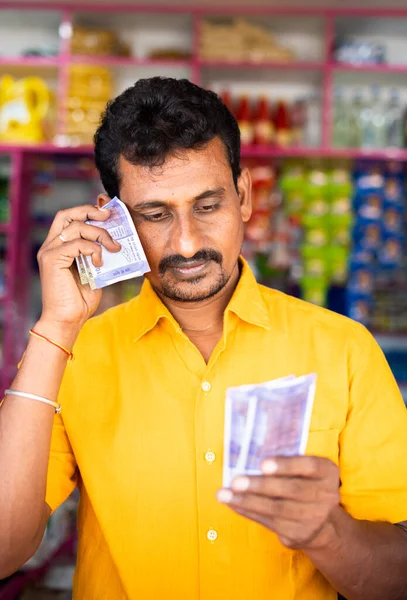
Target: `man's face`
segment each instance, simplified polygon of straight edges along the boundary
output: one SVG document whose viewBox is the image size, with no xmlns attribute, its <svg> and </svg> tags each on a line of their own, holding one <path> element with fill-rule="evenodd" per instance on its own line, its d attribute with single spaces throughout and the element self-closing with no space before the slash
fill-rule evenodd
<svg viewBox="0 0 407 600">
<path fill-rule="evenodd" d="M 239 194 L 235 187 L 230 166 L 227 160 L 223 143 L 217 137 L 201 150 L 186 150 L 168 158 L 163 167 L 154 169 L 132 165 L 121 156 L 120 161 L 120 198 L 130 210 L 151 269 L 147 276 L 152 285 L 160 295 L 177 302 L 198 302 L 214 296 L 226 285 L 235 269 L 243 238 L 243 229 L 251 214 L 251 184 L 249 172 L 245 170 L 239 180 Z"/>
</svg>

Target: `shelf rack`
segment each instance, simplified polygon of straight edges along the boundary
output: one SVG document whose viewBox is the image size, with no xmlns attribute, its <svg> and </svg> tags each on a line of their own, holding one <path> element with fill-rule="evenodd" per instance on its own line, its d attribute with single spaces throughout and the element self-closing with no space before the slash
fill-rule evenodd
<svg viewBox="0 0 407 600">
<path fill-rule="evenodd" d="M 265 146 L 251 146 L 242 148 L 242 157 L 247 158 L 261 158 L 314 157 L 355 159 L 362 158 L 407 160 L 407 149 L 387 149 L 371 151 L 333 148 L 331 144 L 334 76 L 340 73 L 358 73 L 407 75 L 407 65 L 389 65 L 357 66 L 334 63 L 332 52 L 337 19 L 378 18 L 407 18 L 407 9 L 332 9 L 299 7 L 213 6 L 193 6 L 186 3 L 169 6 L 104 4 L 72 4 L 61 2 L 24 2 L 9 0 L 0 3 L 0 10 L 23 11 L 56 11 L 60 16 L 60 35 L 58 56 L 43 57 L 29 56 L 0 57 L 0 73 L 9 69 L 16 73 L 29 71 L 38 73 L 55 72 L 58 84 L 58 106 L 62 108 L 68 89 L 69 65 L 78 63 L 97 64 L 114 68 L 141 67 L 155 73 L 165 74 L 167 69 L 180 68 L 187 70 L 192 81 L 199 84 L 203 81 L 205 70 L 223 69 L 239 74 L 239 70 L 261 73 L 265 71 L 280 73 L 299 72 L 316 73 L 321 80 L 322 100 L 322 142 L 319 148 L 280 148 Z M 294 63 L 241 61 L 237 62 L 203 60 L 199 55 L 200 23 L 204 17 L 233 16 L 239 15 L 250 17 L 316 17 L 321 20 L 323 51 L 321 59 Z M 192 50 L 190 59 L 170 60 L 143 58 L 78 56 L 71 53 L 69 35 L 76 15 L 88 12 L 103 14 L 108 18 L 109 14 L 140 13 L 151 15 L 190 15 Z M 4 334 L 3 368 L 0 374 L 0 383 L 4 387 L 15 373 L 16 365 L 25 344 L 24 306 L 27 306 L 27 266 L 24 262 L 22 249 L 28 242 L 24 242 L 24 231 L 27 224 L 27 182 L 30 158 L 34 155 L 53 155 L 58 154 L 92 156 L 93 150 L 90 146 L 78 147 L 61 147 L 51 143 L 35 145 L 9 144 L 0 143 L 0 154 L 8 154 L 11 158 L 10 205 L 10 222 L 0 226 L 0 233 L 7 236 L 8 244 L 6 271 L 6 291 L 0 303 L 3 312 Z M 63 122 L 61 115 L 57 124 L 58 133 L 62 133 Z"/>
</svg>

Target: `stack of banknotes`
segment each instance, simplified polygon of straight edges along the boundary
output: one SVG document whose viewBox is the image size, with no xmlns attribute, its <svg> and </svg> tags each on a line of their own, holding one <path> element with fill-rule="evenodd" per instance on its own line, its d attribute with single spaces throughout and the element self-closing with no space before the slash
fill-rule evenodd
<svg viewBox="0 0 407 600">
<path fill-rule="evenodd" d="M 223 487 L 229 487 L 234 477 L 238 475 L 257 475 L 262 473 L 261 466 L 265 459 L 277 456 L 292 456 L 305 454 L 316 387 L 316 374 L 311 374 L 299 377 L 290 376 L 256 385 L 247 385 L 229 388 L 226 395 L 223 476 Z"/>
<path fill-rule="evenodd" d="M 94 267 L 90 257 L 80 255 L 76 261 L 82 285 L 89 284 L 92 289 L 102 288 L 117 282 L 140 276 L 150 270 L 146 257 L 130 214 L 125 204 L 116 197 L 103 207 L 110 210 L 110 217 L 104 222 L 90 220 L 85 223 L 107 230 L 113 239 L 121 243 L 121 250 L 116 253 L 108 252 L 102 245 L 102 259 L 103 263 L 101 267 Z"/>
</svg>

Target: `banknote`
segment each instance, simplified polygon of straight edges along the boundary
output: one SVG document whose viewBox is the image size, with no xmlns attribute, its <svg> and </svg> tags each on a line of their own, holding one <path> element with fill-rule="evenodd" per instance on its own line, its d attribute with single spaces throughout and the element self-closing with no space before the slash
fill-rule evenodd
<svg viewBox="0 0 407 600">
<path fill-rule="evenodd" d="M 250 437 L 252 429 L 256 406 L 256 398 L 259 389 L 268 389 L 274 386 L 282 385 L 287 381 L 295 379 L 293 375 L 258 384 L 238 386 L 229 388 L 226 393 L 224 440 L 223 487 L 229 487 L 233 478 L 240 473 L 244 473 L 244 449 L 248 448 L 250 443 Z"/>
<path fill-rule="evenodd" d="M 251 440 L 242 448 L 243 464 L 244 472 L 250 475 L 262 473 L 261 468 L 262 462 L 267 458 L 275 456 L 291 456 L 304 454 L 308 439 L 308 434 L 316 386 L 316 374 L 310 374 L 269 389 L 262 388 L 258 390 L 252 403 L 255 404 L 254 416 L 248 426 L 252 429 L 245 439 Z"/>
<path fill-rule="evenodd" d="M 82 255 L 81 255 L 75 259 L 80 278 L 81 284 L 84 285 L 89 283 L 89 281 L 85 264 Z"/>
<path fill-rule="evenodd" d="M 133 222 L 125 204 L 116 197 L 103 207 L 110 210 L 110 217 L 104 222 L 90 220 L 86 223 L 107 230 L 111 236 L 121 244 L 121 250 L 116 253 L 109 252 L 102 246 L 102 259 L 103 263 L 101 267 L 94 267 L 90 257 L 80 256 L 77 262 L 79 274 L 82 281 L 89 283 L 91 289 L 102 288 L 114 283 L 142 275 L 150 270 L 146 257 Z"/>
</svg>

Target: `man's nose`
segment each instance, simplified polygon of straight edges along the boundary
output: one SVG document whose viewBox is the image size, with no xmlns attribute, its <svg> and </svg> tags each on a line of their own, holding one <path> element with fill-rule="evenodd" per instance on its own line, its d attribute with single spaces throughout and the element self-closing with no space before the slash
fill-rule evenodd
<svg viewBox="0 0 407 600">
<path fill-rule="evenodd" d="M 187 258 L 194 256 L 198 250 L 202 249 L 203 245 L 203 236 L 199 226 L 193 219 L 192 216 L 179 218 L 174 227 L 172 234 L 172 240 L 171 247 L 174 254 L 179 254 Z"/>
</svg>

